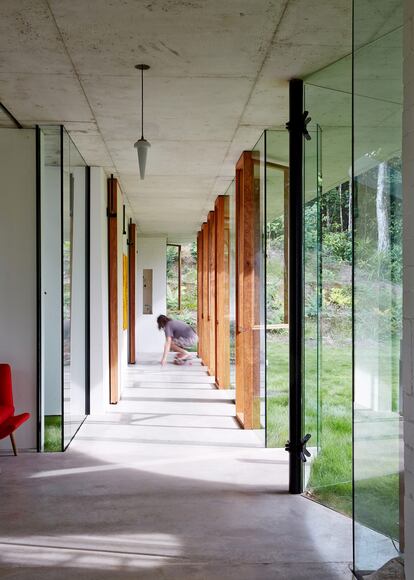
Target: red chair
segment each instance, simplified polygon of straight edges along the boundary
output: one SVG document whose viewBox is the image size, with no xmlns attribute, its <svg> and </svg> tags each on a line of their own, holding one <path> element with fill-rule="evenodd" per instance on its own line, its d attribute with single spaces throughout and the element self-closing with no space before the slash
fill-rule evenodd
<svg viewBox="0 0 414 580">
<path fill-rule="evenodd" d="M 14 431 L 30 417 L 30 413 L 23 413 L 19 415 L 14 415 L 15 409 L 13 401 L 11 369 L 10 364 L 0 363 L 0 439 L 10 436 L 14 454 L 16 457 L 17 453 L 17 449 L 14 437 Z"/>
</svg>

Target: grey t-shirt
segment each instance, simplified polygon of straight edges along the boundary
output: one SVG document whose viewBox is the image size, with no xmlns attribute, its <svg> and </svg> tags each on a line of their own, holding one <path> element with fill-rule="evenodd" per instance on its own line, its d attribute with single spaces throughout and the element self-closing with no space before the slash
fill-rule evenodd
<svg viewBox="0 0 414 580">
<path fill-rule="evenodd" d="M 191 338 L 195 333 L 191 326 L 179 320 L 170 320 L 164 327 L 165 336 L 177 339 L 180 338 Z"/>
</svg>

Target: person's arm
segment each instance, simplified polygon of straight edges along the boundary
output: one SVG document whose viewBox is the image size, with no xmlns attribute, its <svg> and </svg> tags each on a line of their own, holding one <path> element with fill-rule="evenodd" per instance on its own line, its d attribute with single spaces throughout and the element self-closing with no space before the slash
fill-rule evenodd
<svg viewBox="0 0 414 580">
<path fill-rule="evenodd" d="M 163 356 L 161 360 L 161 365 L 163 366 L 166 364 L 167 358 L 169 352 L 171 347 L 172 337 L 166 337 L 164 348 Z"/>
</svg>

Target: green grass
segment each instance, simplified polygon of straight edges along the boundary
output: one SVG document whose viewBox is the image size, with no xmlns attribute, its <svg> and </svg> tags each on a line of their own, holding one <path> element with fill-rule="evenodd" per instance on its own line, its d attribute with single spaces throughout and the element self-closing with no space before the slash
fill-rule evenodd
<svg viewBox="0 0 414 580">
<path fill-rule="evenodd" d="M 313 341 L 308 341 L 305 362 L 305 392 L 306 404 L 305 429 L 313 435 L 307 447 L 318 447 L 318 455 L 313 459 L 307 487 L 308 494 L 314 499 L 336 510 L 348 515 L 352 515 L 352 355 L 351 344 L 344 343 L 340 347 L 328 344 L 322 344 L 320 362 L 320 380 L 319 405 L 316 404 L 317 353 Z M 388 536 L 398 539 L 399 487 L 398 473 L 356 481 L 356 502 L 355 509 L 357 521 Z M 269 338 L 267 348 L 268 367 L 267 382 L 267 437 L 269 446 L 283 447 L 288 439 L 288 349 L 287 338 L 278 336 Z M 385 367 L 393 367 L 396 363 L 390 358 L 382 361 Z M 395 393 L 395 385 L 391 386 Z"/>
<path fill-rule="evenodd" d="M 57 415 L 52 415 L 50 416 L 45 416 L 44 421 L 44 451 L 51 452 L 62 451 L 62 423 L 61 416 Z"/>
</svg>

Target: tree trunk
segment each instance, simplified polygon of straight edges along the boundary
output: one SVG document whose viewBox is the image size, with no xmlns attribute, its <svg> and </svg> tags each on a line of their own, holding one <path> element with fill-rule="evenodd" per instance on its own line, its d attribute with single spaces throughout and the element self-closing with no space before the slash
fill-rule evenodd
<svg viewBox="0 0 414 580">
<path fill-rule="evenodd" d="M 351 235 L 352 232 L 353 226 L 353 202 L 352 185 L 353 187 L 352 179 L 350 179 L 349 184 L 349 195 L 348 216 L 348 231 Z"/>
<path fill-rule="evenodd" d="M 386 182 L 387 174 L 387 166 L 386 162 L 379 163 L 378 172 L 377 185 L 376 204 L 376 208 L 378 231 L 378 253 L 385 253 L 389 251 L 390 247 L 389 216 L 389 202 L 387 192 L 387 186 Z"/>
<path fill-rule="evenodd" d="M 345 231 L 344 230 L 343 216 L 342 197 L 342 187 L 341 183 L 338 187 L 339 201 L 339 213 L 341 232 Z"/>
</svg>

